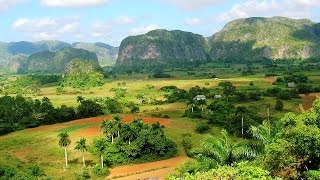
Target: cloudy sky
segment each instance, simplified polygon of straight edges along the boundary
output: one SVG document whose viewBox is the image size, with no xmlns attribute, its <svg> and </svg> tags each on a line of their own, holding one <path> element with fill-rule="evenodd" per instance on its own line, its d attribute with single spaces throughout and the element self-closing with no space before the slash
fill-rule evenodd
<svg viewBox="0 0 320 180">
<path fill-rule="evenodd" d="M 227 22 L 235 19 L 256 16 L 268 17 L 277 16 L 283 16 L 295 18 L 308 18 L 316 22 L 320 22 L 320 0 L 0 0 L 0 17 L 1 21 L 0 32 L 0 41 L 6 41 L 6 42 L 27 40 L 27 41 L 50 40 L 60 40 L 70 42 L 77 42 L 81 41 L 92 42 L 104 42 L 113 45 L 118 46 L 122 39 L 130 35 L 142 34 L 154 29 L 159 29 L 159 28 L 172 30 L 177 29 L 193 32 L 206 36 L 210 36 L 215 32 L 221 29 Z"/>
</svg>

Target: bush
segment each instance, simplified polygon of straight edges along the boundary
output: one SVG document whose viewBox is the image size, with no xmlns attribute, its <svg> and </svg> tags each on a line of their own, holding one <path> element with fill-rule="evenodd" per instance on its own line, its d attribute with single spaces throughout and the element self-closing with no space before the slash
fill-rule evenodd
<svg viewBox="0 0 320 180">
<path fill-rule="evenodd" d="M 206 123 L 200 122 L 202 123 L 198 123 L 196 127 L 196 132 L 198 133 L 202 133 L 200 134 L 207 132 L 210 128 L 210 127 L 208 123 Z"/>
<path fill-rule="evenodd" d="M 284 105 L 282 101 L 280 100 L 278 100 L 276 101 L 275 110 L 280 111 L 282 111 L 284 107 Z"/>
<path fill-rule="evenodd" d="M 158 74 L 154 74 L 153 77 L 156 78 L 169 78 L 174 77 L 169 74 L 161 73 L 156 73 Z"/>
<path fill-rule="evenodd" d="M 189 133 L 185 134 L 183 134 L 182 137 L 182 144 L 184 148 L 186 154 L 189 155 L 189 152 L 192 147 L 191 136 L 191 134 Z"/>
<path fill-rule="evenodd" d="M 109 175 L 109 169 L 106 167 L 102 168 L 100 164 L 97 164 L 93 169 L 94 176 L 95 175 L 99 177 L 104 177 L 108 175 Z"/>
<path fill-rule="evenodd" d="M 303 175 L 306 179 L 311 180 L 318 180 L 320 176 L 320 170 L 316 171 L 318 170 L 311 170 L 304 172 Z"/>
<path fill-rule="evenodd" d="M 92 178 L 91 177 L 88 170 L 86 169 L 84 169 L 80 175 L 77 175 L 77 180 L 84 180 Z"/>
</svg>

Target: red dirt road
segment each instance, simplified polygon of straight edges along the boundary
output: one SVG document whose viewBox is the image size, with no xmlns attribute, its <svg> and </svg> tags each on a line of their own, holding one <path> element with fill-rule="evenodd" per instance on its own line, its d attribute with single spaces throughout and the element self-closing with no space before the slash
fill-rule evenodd
<svg viewBox="0 0 320 180">
<path fill-rule="evenodd" d="M 128 180 L 134 180 L 150 178 L 158 178 L 163 179 L 171 173 L 175 172 L 175 168 L 179 166 L 180 164 L 188 161 L 187 157 L 180 156 L 178 157 L 172 158 L 165 160 L 147 163 L 140 164 L 128 165 L 117 167 L 114 168 L 110 170 L 110 174 L 106 179 Z"/>
</svg>

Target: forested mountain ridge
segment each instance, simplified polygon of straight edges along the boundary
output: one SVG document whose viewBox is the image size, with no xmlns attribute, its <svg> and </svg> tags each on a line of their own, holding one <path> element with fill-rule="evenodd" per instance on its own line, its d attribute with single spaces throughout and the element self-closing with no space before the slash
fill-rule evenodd
<svg viewBox="0 0 320 180">
<path fill-rule="evenodd" d="M 259 17 L 251 17 L 253 18 L 240 19 L 229 22 L 222 30 L 214 34 L 210 40 L 211 50 L 210 54 L 213 59 L 216 59 L 232 61 L 258 61 L 264 58 L 273 60 L 284 59 L 296 59 L 319 58 L 320 54 L 319 42 L 320 38 L 320 30 L 319 25 L 307 19 L 293 19 L 282 17 L 263 18 Z"/>
<path fill-rule="evenodd" d="M 178 63 L 182 59 L 185 64 L 194 61 L 202 63 L 207 61 L 226 62 L 258 62 L 267 59 L 271 60 L 292 59 L 299 59 L 320 58 L 320 52 L 319 44 L 320 36 L 320 24 L 317 24 L 307 19 L 292 19 L 284 17 L 274 17 L 270 18 L 252 17 L 253 18 L 238 19 L 227 23 L 223 29 L 213 35 L 209 38 L 187 32 L 181 31 L 153 30 L 144 35 L 132 36 L 125 38 L 120 45 L 117 65 L 135 65 L 140 60 L 151 62 L 150 60 L 156 60 L 161 64 L 173 61 L 173 66 L 180 67 L 182 63 Z"/>
<path fill-rule="evenodd" d="M 51 40 L 46 41 L 28 42 L 27 41 L 13 42 L 8 43 L 4 42 L 0 42 L 0 66 L 6 66 L 10 72 L 16 72 L 17 68 L 17 64 L 20 64 L 20 61 L 24 61 L 26 58 L 24 57 L 43 51 L 47 51 L 56 52 L 62 50 L 63 48 L 70 47 L 87 50 L 96 53 L 98 57 L 99 63 L 101 66 L 113 64 L 116 61 L 118 52 L 118 47 L 114 47 L 104 43 L 99 42 L 95 43 L 89 43 L 77 42 L 72 44 L 61 41 Z"/>
<path fill-rule="evenodd" d="M 44 51 L 32 54 L 28 58 L 21 62 L 20 61 L 20 65 L 18 68 L 18 73 L 63 73 L 66 69 L 67 65 L 74 59 L 80 58 L 95 65 L 99 66 L 97 55 L 93 52 L 88 51 L 83 49 L 77 49 L 68 47 L 56 52 Z"/>
<path fill-rule="evenodd" d="M 208 53 L 209 48 L 206 41 L 204 37 L 200 35 L 182 31 L 178 30 L 170 31 L 161 29 L 148 32 L 147 34 L 135 36 L 130 36 L 124 39 L 121 43 L 119 50 L 117 65 L 128 65 L 136 63 L 140 60 L 157 62 L 161 64 L 179 64 L 178 61 L 182 61 L 184 63 L 189 63 L 193 61 L 198 61 L 203 62 L 209 59 Z"/>
</svg>

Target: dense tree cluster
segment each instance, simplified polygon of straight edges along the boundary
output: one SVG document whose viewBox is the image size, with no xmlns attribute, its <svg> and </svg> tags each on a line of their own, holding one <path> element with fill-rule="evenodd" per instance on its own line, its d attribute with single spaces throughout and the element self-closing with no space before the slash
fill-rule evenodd
<svg viewBox="0 0 320 180">
<path fill-rule="evenodd" d="M 103 121 L 101 125 L 101 129 L 104 134 L 107 141 L 106 145 L 107 147 L 103 154 L 108 164 L 124 164 L 132 162 L 149 161 L 159 159 L 163 159 L 171 157 L 175 155 L 177 151 L 177 147 L 175 143 L 171 140 L 166 137 L 163 130 L 164 127 L 158 123 L 150 125 L 146 124 L 140 119 L 134 119 L 132 123 L 125 124 L 121 123 L 121 119 L 119 116 L 115 116 L 112 120 Z"/>
<path fill-rule="evenodd" d="M 113 113 L 122 112 L 122 108 L 119 104 L 119 102 L 113 99 L 98 100 L 92 99 L 85 99 L 82 97 L 78 97 L 79 104 L 76 108 L 72 107 L 67 107 L 66 105 L 62 105 L 59 107 L 54 107 L 50 100 L 46 97 L 40 100 L 38 99 L 33 100 L 30 98 L 26 98 L 18 95 L 17 97 L 7 96 L 0 97 L 0 134 L 5 134 L 14 131 L 37 126 L 50 124 L 59 123 L 82 118 L 93 117 L 105 114 Z"/>
</svg>

